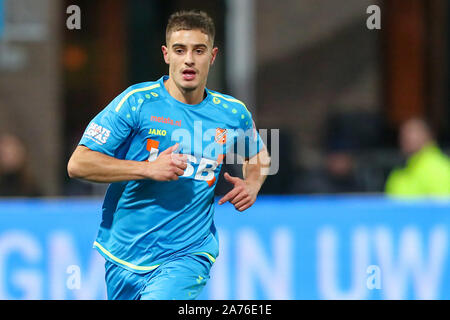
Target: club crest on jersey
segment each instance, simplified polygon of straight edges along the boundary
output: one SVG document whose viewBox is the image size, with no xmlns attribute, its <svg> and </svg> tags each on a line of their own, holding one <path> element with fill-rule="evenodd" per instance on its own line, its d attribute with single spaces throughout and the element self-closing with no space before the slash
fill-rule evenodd
<svg viewBox="0 0 450 320">
<path fill-rule="evenodd" d="M 219 144 L 225 144 L 227 141 L 227 129 L 216 128 L 216 135 L 213 140 Z"/>
<path fill-rule="evenodd" d="M 215 141 L 216 143 L 221 144 L 225 144 L 226 142 L 226 129 L 216 128 Z"/>
</svg>

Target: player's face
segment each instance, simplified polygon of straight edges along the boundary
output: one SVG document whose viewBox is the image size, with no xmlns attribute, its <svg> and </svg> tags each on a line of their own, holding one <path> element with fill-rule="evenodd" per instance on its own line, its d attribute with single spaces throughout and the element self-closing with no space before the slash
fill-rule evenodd
<svg viewBox="0 0 450 320">
<path fill-rule="evenodd" d="M 169 75 L 178 87 L 186 91 L 192 91 L 201 86 L 205 86 L 210 67 L 214 62 L 218 49 L 213 47 L 208 35 L 198 30 L 179 30 L 171 33 L 167 45 L 162 47 L 165 61 L 169 66 Z"/>
</svg>

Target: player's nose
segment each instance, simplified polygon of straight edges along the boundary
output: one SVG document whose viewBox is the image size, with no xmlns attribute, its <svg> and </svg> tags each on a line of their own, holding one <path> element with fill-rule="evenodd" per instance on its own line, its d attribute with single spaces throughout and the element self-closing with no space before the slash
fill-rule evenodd
<svg viewBox="0 0 450 320">
<path fill-rule="evenodd" d="M 189 51 L 186 55 L 185 58 L 185 64 L 189 66 L 192 66 L 194 64 L 193 53 Z"/>
</svg>

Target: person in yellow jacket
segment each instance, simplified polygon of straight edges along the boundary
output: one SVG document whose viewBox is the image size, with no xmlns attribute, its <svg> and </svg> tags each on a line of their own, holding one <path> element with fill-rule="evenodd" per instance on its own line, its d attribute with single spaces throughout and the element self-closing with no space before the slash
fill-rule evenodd
<svg viewBox="0 0 450 320">
<path fill-rule="evenodd" d="M 386 194 L 390 196 L 399 197 L 443 196 L 450 197 L 450 160 L 439 148 L 433 137 L 431 130 L 424 120 L 415 118 L 405 122 L 400 129 L 399 141 L 402 152 L 408 157 L 406 166 L 403 168 L 396 168 L 390 174 L 386 182 L 385 189 Z"/>
</svg>

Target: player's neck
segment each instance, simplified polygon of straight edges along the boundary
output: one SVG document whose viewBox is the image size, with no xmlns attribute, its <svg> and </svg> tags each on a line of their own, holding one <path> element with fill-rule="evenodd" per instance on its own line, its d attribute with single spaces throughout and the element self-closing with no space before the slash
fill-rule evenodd
<svg viewBox="0 0 450 320">
<path fill-rule="evenodd" d="M 166 89 L 171 96 L 182 103 L 194 105 L 202 102 L 205 96 L 205 85 L 200 86 L 194 90 L 188 91 L 178 87 L 170 77 L 164 83 Z"/>
</svg>

